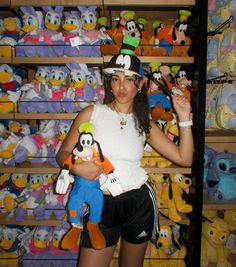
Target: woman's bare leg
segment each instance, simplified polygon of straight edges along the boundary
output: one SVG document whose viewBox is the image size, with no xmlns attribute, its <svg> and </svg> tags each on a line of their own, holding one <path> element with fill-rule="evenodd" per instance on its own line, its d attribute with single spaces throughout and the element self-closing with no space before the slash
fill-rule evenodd
<svg viewBox="0 0 236 267">
<path fill-rule="evenodd" d="M 111 260 L 116 246 L 112 246 L 101 250 L 97 250 L 90 248 L 81 248 L 81 250 L 79 252 L 79 261 L 77 266 L 80 267 L 109 267 L 110 262 Z"/>
<path fill-rule="evenodd" d="M 122 240 L 121 243 L 120 255 L 119 264 L 120 267 L 143 267 L 143 264 L 145 253 L 147 246 L 148 242 L 147 242 L 140 244 L 132 244 L 124 240 Z"/>
</svg>

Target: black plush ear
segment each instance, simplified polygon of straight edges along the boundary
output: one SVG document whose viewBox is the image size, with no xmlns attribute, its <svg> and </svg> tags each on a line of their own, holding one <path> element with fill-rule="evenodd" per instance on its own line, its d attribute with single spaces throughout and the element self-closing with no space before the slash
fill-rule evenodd
<svg viewBox="0 0 236 267">
<path fill-rule="evenodd" d="M 179 22 L 178 22 L 174 25 L 172 33 L 172 37 L 173 41 L 176 41 L 177 37 L 176 39 L 176 33 L 175 32 L 177 28 L 178 30 Z"/>
<path fill-rule="evenodd" d="M 172 183 L 170 180 L 169 187 L 169 197 L 172 201 L 173 197 L 173 192 L 172 187 Z"/>
<path fill-rule="evenodd" d="M 98 150 L 101 163 L 102 162 L 104 162 L 104 156 L 101 149 L 99 142 L 98 143 L 95 139 L 94 142 L 95 144 L 96 142 Z"/>
<path fill-rule="evenodd" d="M 205 216 L 202 216 L 202 222 L 206 222 L 207 221 L 211 223 L 212 223 L 214 222 Z"/>
</svg>

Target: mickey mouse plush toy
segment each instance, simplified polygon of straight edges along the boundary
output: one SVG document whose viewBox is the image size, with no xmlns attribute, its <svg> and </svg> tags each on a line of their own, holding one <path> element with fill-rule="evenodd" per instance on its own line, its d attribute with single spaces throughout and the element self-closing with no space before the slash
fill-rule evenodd
<svg viewBox="0 0 236 267">
<path fill-rule="evenodd" d="M 56 192 L 60 194 L 65 194 L 69 186 L 69 184 L 75 181 L 74 186 L 70 194 L 68 202 L 68 206 L 69 220 L 73 226 L 66 234 L 61 243 L 61 247 L 65 249 L 74 249 L 78 244 L 81 232 L 83 231 L 83 226 L 81 222 L 81 213 L 83 213 L 84 206 L 85 204 L 89 206 L 89 219 L 86 225 L 92 245 L 96 249 L 101 249 L 105 247 L 106 241 L 101 231 L 100 231 L 98 223 L 100 222 L 103 205 L 103 199 L 104 199 L 102 190 L 109 190 L 113 196 L 120 193 L 119 188 L 119 183 L 113 175 L 114 168 L 108 159 L 103 156 L 99 143 L 93 138 L 94 126 L 92 123 L 86 122 L 79 125 L 79 130 L 80 134 L 79 139 L 74 148 L 71 155 L 66 159 L 57 180 L 56 188 Z M 102 165 L 104 171 L 99 180 L 88 180 L 78 175 L 74 177 L 69 173 L 74 163 L 80 163 L 84 161 L 90 160 L 95 157 L 99 157 L 101 159 L 95 162 L 97 164 Z"/>
</svg>

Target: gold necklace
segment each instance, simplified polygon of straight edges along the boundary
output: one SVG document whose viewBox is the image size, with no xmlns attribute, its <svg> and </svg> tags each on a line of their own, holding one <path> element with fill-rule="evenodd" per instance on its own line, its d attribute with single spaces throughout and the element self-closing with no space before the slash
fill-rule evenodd
<svg viewBox="0 0 236 267">
<path fill-rule="evenodd" d="M 112 102 L 112 106 L 114 110 L 117 114 L 119 116 L 120 120 L 119 125 L 120 123 L 120 128 L 122 131 L 127 124 L 127 114 L 119 112 L 115 107 L 114 102 Z"/>
</svg>

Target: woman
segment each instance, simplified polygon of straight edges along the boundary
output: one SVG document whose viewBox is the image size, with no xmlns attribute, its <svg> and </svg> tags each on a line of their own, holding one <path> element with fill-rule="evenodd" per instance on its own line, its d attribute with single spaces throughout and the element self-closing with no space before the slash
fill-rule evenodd
<svg viewBox="0 0 236 267">
<path fill-rule="evenodd" d="M 174 109 L 178 117 L 180 129 L 180 141 L 178 146 L 169 140 L 158 126 L 149 119 L 149 110 L 142 65 L 138 58 L 133 55 L 133 51 L 123 49 L 120 54 L 112 58 L 107 68 L 103 70 L 106 77 L 105 97 L 103 105 L 90 105 L 78 114 L 58 154 L 57 158 L 60 166 L 70 154 L 79 136 L 77 129 L 81 123 L 89 121 L 95 125 L 94 139 L 100 143 L 103 153 L 112 163 L 115 169 L 113 174 L 122 190 L 113 197 L 108 187 L 104 192 L 104 204 L 100 228 L 106 239 L 106 248 L 99 250 L 93 249 L 86 230 L 82 236 L 78 267 L 108 267 L 118 240 L 121 235 L 121 246 L 119 263 L 121 267 L 142 267 L 146 248 L 153 231 L 155 218 L 155 214 L 153 202 L 150 196 L 150 188 L 146 182 L 148 178 L 147 173 L 140 166 L 140 160 L 142 158 L 145 141 L 149 143 L 158 152 L 176 164 L 183 166 L 188 166 L 192 165 L 193 144 L 190 115 L 190 103 L 184 96 L 173 95 L 172 100 Z M 97 180 L 103 171 L 101 166 L 97 165 L 94 160 L 73 165 L 73 174 L 82 176 L 90 180 Z"/>
</svg>

